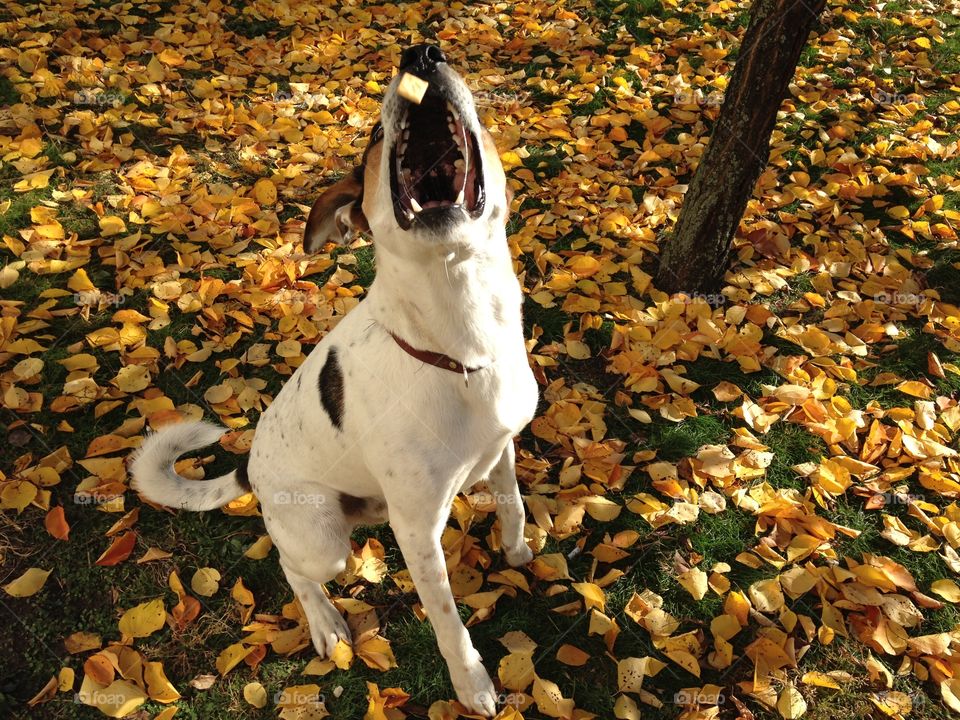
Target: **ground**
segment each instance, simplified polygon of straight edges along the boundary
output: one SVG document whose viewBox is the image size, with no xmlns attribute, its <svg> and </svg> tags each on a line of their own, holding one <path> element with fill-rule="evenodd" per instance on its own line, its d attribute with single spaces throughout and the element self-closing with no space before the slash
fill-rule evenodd
<svg viewBox="0 0 960 720">
<path fill-rule="evenodd" d="M 960 335 L 957 229 L 960 7 L 956 1 L 871 3 L 831 0 L 805 52 L 774 132 L 770 162 L 746 211 L 722 293 L 665 297 L 650 281 L 716 117 L 748 15 L 748 3 L 726 0 L 535 3 L 406 4 L 77 0 L 44 4 L 6 3 L 0 11 L 0 399 L 1 644 L 0 714 L 14 718 L 93 718 L 130 711 L 137 719 L 311 717 L 454 717 L 453 691 L 387 525 L 357 531 L 351 568 L 328 589 L 365 640 L 330 663 L 317 662 L 251 496 L 217 512 L 174 514 L 146 505 L 127 487 L 126 457 L 149 427 L 201 415 L 232 428 L 222 445 L 178 466 L 192 478 L 222 474 L 247 449 L 260 412 L 326 331 L 363 297 L 375 273 L 374 246 L 365 241 L 307 256 L 300 243 L 303 221 L 315 196 L 355 164 L 403 46 L 435 41 L 468 80 L 516 192 L 508 235 L 525 295 L 525 331 L 543 397 L 536 421 L 518 438 L 518 475 L 528 512 L 528 537 L 541 559 L 513 574 L 498 551 L 492 499 L 481 491 L 458 500 L 444 541 L 462 614 L 509 707 L 503 718 L 947 717 L 960 706 L 958 554 Z"/>
</svg>

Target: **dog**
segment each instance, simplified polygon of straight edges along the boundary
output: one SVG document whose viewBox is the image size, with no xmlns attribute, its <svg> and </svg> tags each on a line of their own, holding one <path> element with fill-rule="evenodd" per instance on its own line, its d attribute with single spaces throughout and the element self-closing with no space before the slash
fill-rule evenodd
<svg viewBox="0 0 960 720">
<path fill-rule="evenodd" d="M 496 690 L 458 614 L 449 583 L 440 537 L 456 495 L 485 480 L 498 499 L 496 512 L 507 563 L 525 566 L 534 556 L 524 537 L 525 513 L 516 478 L 513 438 L 534 418 L 539 390 L 527 360 L 521 316 L 522 292 L 512 264 L 505 231 L 511 196 L 492 136 L 481 126 L 470 91 L 436 45 L 416 45 L 405 49 L 358 168 L 325 191 L 313 205 L 305 227 L 304 249 L 312 253 L 328 242 L 344 242 L 356 232 L 370 232 L 376 248 L 377 272 L 366 297 L 321 340 L 262 415 L 245 465 L 219 478 L 192 482 L 175 474 L 177 457 L 217 442 L 226 430 L 203 421 L 168 425 L 146 437 L 131 463 L 132 487 L 152 503 L 195 511 L 215 509 L 252 490 L 259 497 L 264 523 L 277 549 L 284 574 L 305 611 L 316 653 L 327 657 L 339 640 L 350 641 L 350 631 L 322 587 L 345 568 L 354 526 L 389 522 L 433 628 L 459 701 L 474 714 L 496 714 Z M 420 104 L 404 98 L 397 89 L 405 72 L 429 83 Z"/>
</svg>

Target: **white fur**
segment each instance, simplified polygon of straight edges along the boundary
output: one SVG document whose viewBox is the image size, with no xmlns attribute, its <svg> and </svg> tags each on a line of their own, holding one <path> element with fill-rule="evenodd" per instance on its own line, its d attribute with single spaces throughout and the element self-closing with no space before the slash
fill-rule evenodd
<svg viewBox="0 0 960 720">
<path fill-rule="evenodd" d="M 213 444 L 227 431 L 223 428 L 206 422 L 182 422 L 147 436 L 132 457 L 131 471 L 133 487 L 151 502 L 177 508 L 195 511 L 211 510 L 222 506 L 245 492 L 236 480 L 235 471 L 212 480 L 194 481 L 185 479 L 174 471 L 173 462 L 176 458 L 188 452 Z"/>
<path fill-rule="evenodd" d="M 492 715 L 496 713 L 495 689 L 455 609 L 440 539 L 455 494 L 486 478 L 500 501 L 497 510 L 507 561 L 519 566 L 533 558 L 523 536 L 525 515 L 516 480 L 512 438 L 534 417 L 538 388 L 527 363 L 520 311 L 522 295 L 513 269 L 504 230 L 505 180 L 492 142 L 483 155 L 487 205 L 483 217 L 463 223 L 442 236 L 399 228 L 390 205 L 386 152 L 367 174 L 362 204 L 377 245 L 377 274 L 366 298 L 320 342 L 262 415 L 249 458 L 248 473 L 287 578 L 307 613 L 316 650 L 327 655 L 338 639 L 349 639 L 349 630 L 323 591 L 323 585 L 344 568 L 353 525 L 388 519 L 432 624 L 459 699 L 474 713 Z M 232 475 L 199 484 L 176 478 L 171 468 L 177 454 L 217 439 L 212 425 L 168 427 L 147 438 L 133 465 L 135 487 L 148 498 L 176 507 L 206 510 L 222 488 L 236 485 Z M 335 428 L 322 405 L 317 380 L 334 347 L 343 376 L 345 410 L 342 431 Z M 416 348 L 444 353 L 470 367 L 482 367 L 468 377 L 424 364 L 401 349 L 391 337 L 391 331 Z M 345 517 L 339 502 L 343 494 L 368 499 L 363 517 Z M 395 107 L 395 81 L 384 104 L 385 146 L 392 142 L 391 110 Z M 480 132 L 475 112 L 467 120 Z M 214 485 L 209 494 L 199 488 Z"/>
</svg>

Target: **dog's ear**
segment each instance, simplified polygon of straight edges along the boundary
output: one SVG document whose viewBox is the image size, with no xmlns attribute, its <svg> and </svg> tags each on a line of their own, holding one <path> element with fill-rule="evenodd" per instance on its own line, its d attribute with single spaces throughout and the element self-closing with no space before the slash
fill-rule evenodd
<svg viewBox="0 0 960 720">
<path fill-rule="evenodd" d="M 307 220 L 304 235 L 304 248 L 308 253 L 316 252 L 327 242 L 343 243 L 349 240 L 355 232 L 363 232 L 370 229 L 362 208 L 363 184 L 362 173 L 353 172 L 323 192 L 313 205 Z"/>
</svg>

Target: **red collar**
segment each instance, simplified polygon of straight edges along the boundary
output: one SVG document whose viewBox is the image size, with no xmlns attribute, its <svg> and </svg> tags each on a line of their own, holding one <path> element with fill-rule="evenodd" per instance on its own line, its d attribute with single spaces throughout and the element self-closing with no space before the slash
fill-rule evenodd
<svg viewBox="0 0 960 720">
<path fill-rule="evenodd" d="M 401 349 L 402 349 L 408 354 L 426 364 L 460 374 L 465 375 L 476 371 L 482 369 L 481 367 L 467 367 L 458 361 L 444 354 L 436 352 L 420 350 L 416 349 L 407 343 L 395 334 L 390 332 L 391 336 Z"/>
</svg>

